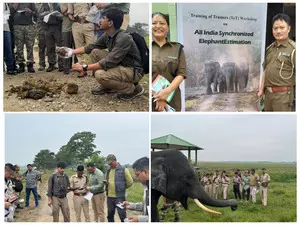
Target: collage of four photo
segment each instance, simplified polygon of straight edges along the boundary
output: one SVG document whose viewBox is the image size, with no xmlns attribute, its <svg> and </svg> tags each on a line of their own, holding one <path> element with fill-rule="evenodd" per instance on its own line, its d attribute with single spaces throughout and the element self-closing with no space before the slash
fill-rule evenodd
<svg viewBox="0 0 300 225">
<path fill-rule="evenodd" d="M 4 202 L 4 222 L 293 222 L 297 222 L 297 171 L 296 56 L 296 3 L 214 3 L 154 2 L 102 3 L 26 2 L 18 3 L 8 2 L 3 4 L 3 122 L 2 130 L 5 165 Z"/>
</svg>

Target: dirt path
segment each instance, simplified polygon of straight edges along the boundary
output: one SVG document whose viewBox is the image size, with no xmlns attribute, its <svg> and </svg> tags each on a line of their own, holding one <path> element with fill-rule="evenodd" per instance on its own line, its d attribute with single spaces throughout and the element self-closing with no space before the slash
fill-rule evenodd
<svg viewBox="0 0 300 225">
<path fill-rule="evenodd" d="M 246 93 L 225 93 L 209 95 L 203 95 L 205 94 L 190 96 L 186 101 L 186 111 L 219 112 L 251 112 L 256 111 L 255 106 L 255 102 L 257 98 L 255 92 L 248 92 Z"/>
<path fill-rule="evenodd" d="M 34 206 L 33 197 L 31 194 L 31 200 L 30 204 L 31 206 L 18 212 L 16 215 L 16 222 L 53 222 L 52 211 L 52 210 L 48 205 L 46 193 L 46 183 L 43 189 L 41 190 L 45 190 L 41 193 L 42 198 L 39 203 L 39 208 L 34 208 Z M 72 198 L 73 194 L 70 192 L 67 196 L 70 210 L 70 214 L 71 222 L 76 222 L 76 218 L 73 201 Z M 92 222 L 94 217 L 94 216 L 91 202 L 89 202 L 89 206 L 90 218 Z M 131 211 L 127 210 L 127 217 L 129 217 L 133 215 L 138 215 L 138 213 Z M 120 222 L 119 216 L 118 215 L 116 211 L 115 218 L 115 222 Z M 63 217 L 61 211 L 60 212 L 60 222 L 63 222 Z M 105 206 L 104 210 L 107 214 L 107 207 L 106 200 L 104 206 Z M 84 218 L 83 212 L 82 211 L 81 217 L 83 222 L 85 221 Z M 107 218 L 106 221 L 107 223 Z"/>
</svg>

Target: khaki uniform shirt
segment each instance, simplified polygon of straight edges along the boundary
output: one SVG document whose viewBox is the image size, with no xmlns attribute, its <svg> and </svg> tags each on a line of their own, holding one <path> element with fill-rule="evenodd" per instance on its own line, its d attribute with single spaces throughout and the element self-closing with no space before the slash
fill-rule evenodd
<svg viewBox="0 0 300 225">
<path fill-rule="evenodd" d="M 270 181 L 270 177 L 269 174 L 265 173 L 264 175 L 261 175 L 260 180 L 261 186 L 266 187 L 268 186 L 268 182 Z"/>
<path fill-rule="evenodd" d="M 256 174 L 252 175 L 251 173 L 250 176 L 250 186 L 257 186 L 257 184 L 259 180 L 259 176 Z"/>
<path fill-rule="evenodd" d="M 265 77 L 265 87 L 284 86 L 290 86 L 295 85 L 295 70 L 296 64 L 295 57 L 296 59 L 295 52 L 295 43 L 291 40 L 286 40 L 285 42 L 278 46 L 277 47 L 275 42 L 273 43 L 267 48 L 266 53 L 264 65 Z"/>
<path fill-rule="evenodd" d="M 220 175 L 214 175 L 212 179 L 213 184 L 216 186 L 218 186 L 220 182 L 221 178 L 220 180 Z"/>
<path fill-rule="evenodd" d="M 175 42 L 171 42 L 167 41 L 161 48 L 154 40 L 152 43 L 152 83 L 158 75 L 161 75 L 167 79 L 171 83 L 176 75 L 181 75 L 186 79 L 186 61 L 185 56 L 183 48 L 179 57 L 178 55 L 180 44 Z M 178 87 L 173 98 L 170 102 L 170 106 L 174 108 L 177 112 L 181 112 L 181 92 Z"/>
<path fill-rule="evenodd" d="M 229 184 L 230 180 L 230 178 L 226 176 L 221 178 L 221 183 L 224 184 Z"/>
<path fill-rule="evenodd" d="M 77 174 L 75 175 L 73 175 L 70 180 L 70 185 L 71 189 L 79 188 L 75 190 L 74 189 L 74 193 L 78 194 L 82 194 L 87 192 L 86 188 L 87 186 L 87 176 L 83 174 L 82 177 L 78 177 Z"/>
<path fill-rule="evenodd" d="M 74 17 L 85 18 L 88 14 L 89 11 L 91 7 L 92 6 L 88 3 L 68 3 L 68 13 L 73 15 Z"/>
</svg>

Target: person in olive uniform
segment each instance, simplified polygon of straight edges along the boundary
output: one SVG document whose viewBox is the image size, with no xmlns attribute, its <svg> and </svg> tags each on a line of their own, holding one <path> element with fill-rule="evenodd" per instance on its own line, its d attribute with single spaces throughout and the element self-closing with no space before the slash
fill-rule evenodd
<svg viewBox="0 0 300 225">
<path fill-rule="evenodd" d="M 293 103 L 295 91 L 295 81 L 296 83 L 295 74 L 296 76 L 295 70 L 296 66 L 295 57 L 295 42 L 289 39 L 290 25 L 290 18 L 285 14 L 278 14 L 273 17 L 272 23 L 273 25 L 273 35 L 275 40 L 266 50 L 265 60 L 264 65 L 264 71 L 261 85 L 258 93 L 258 97 L 262 97 L 263 94 L 265 94 L 265 100 L 264 105 L 265 111 L 292 111 L 294 107 L 293 108 Z"/>
<path fill-rule="evenodd" d="M 177 111 L 181 111 L 181 94 L 179 86 L 186 77 L 186 62 L 185 55 L 183 50 L 183 46 L 179 43 L 175 42 L 171 42 L 166 38 L 169 31 L 169 21 L 168 16 L 161 13 L 152 13 L 152 35 L 153 39 L 152 46 L 152 80 L 154 81 L 158 75 L 161 75 L 169 81 L 170 85 L 164 89 L 158 92 L 153 95 L 155 107 L 153 103 L 152 110 L 155 111 L 168 111 L 168 107 L 166 99 L 175 89 L 175 94 L 171 100 L 168 104 Z"/>
</svg>

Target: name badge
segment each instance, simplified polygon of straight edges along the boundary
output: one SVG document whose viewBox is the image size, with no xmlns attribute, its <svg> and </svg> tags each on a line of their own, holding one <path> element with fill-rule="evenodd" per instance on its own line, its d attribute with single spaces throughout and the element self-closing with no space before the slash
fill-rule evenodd
<svg viewBox="0 0 300 225">
<path fill-rule="evenodd" d="M 168 59 L 177 59 L 177 57 L 172 56 L 168 56 Z"/>
<path fill-rule="evenodd" d="M 283 55 L 282 56 L 290 57 L 290 53 L 284 52 L 279 52 L 279 56 Z"/>
</svg>

